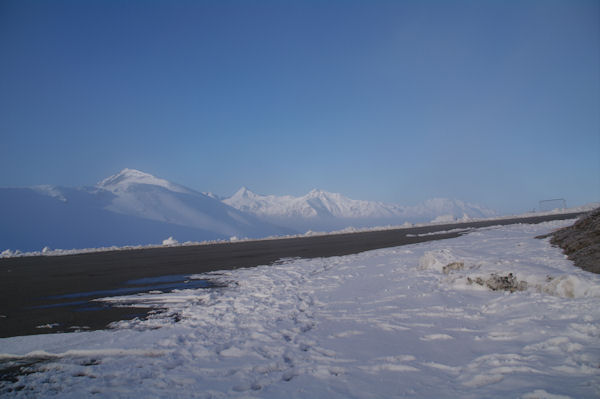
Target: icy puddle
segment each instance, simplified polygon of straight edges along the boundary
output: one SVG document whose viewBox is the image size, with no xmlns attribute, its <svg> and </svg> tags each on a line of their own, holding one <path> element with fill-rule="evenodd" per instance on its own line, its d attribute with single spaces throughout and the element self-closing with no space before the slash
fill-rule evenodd
<svg viewBox="0 0 600 399">
<path fill-rule="evenodd" d="M 114 330 L 18 337 L 0 339 L 0 360 L 10 376 L 0 383 L 1 397 L 111 397 L 284 398 L 460 398 L 596 398 L 600 396 L 600 276 L 574 268 L 558 249 L 534 237 L 566 224 L 562 221 L 536 225 L 518 225 L 477 230 L 459 238 L 367 252 L 349 256 L 307 260 L 291 260 L 275 265 L 229 271 L 219 275 L 200 275 L 192 278 L 223 283 L 222 287 L 208 290 L 198 287 L 179 288 L 167 293 L 152 290 L 130 295 L 126 292 L 97 300 L 104 304 L 167 309 L 144 320 L 121 321 Z M 170 284 L 175 281 L 143 281 L 138 284 L 150 286 Z"/>
<path fill-rule="evenodd" d="M 158 277 L 138 279 L 124 282 L 122 287 L 109 290 L 78 292 L 68 294 L 38 298 L 42 304 L 30 308 L 35 309 L 46 309 L 50 311 L 75 312 L 88 312 L 109 311 L 116 306 L 123 308 L 128 308 L 130 304 L 123 300 L 111 301 L 111 297 L 127 295 L 133 298 L 137 295 L 150 294 L 162 294 L 182 290 L 208 289 L 221 287 L 220 284 L 205 279 L 191 278 L 187 275 L 168 275 Z M 60 332 L 84 329 L 91 329 L 86 325 L 71 327 L 58 323 L 50 323 L 43 325 L 37 326 L 41 333 Z M 108 320 L 115 322 L 124 319 L 140 318 L 144 319 L 148 316 L 144 310 L 138 308 L 147 308 L 147 306 L 136 306 L 137 312 L 132 308 L 132 312 L 114 312 L 114 318 Z M 103 323 L 96 323 L 94 329 L 105 328 L 109 321 Z"/>
<path fill-rule="evenodd" d="M 109 290 L 81 292 L 41 298 L 43 300 L 53 301 L 57 300 L 81 298 L 94 298 L 130 294 L 137 294 L 152 291 L 160 291 L 160 293 L 167 293 L 174 290 L 206 288 L 213 288 L 218 285 L 210 281 L 202 279 L 192 279 L 188 276 L 182 275 L 171 275 L 152 278 L 146 278 L 134 280 L 130 280 L 124 283 L 125 287 Z M 36 306 L 36 308 L 43 308 L 57 306 L 61 306 L 61 303 L 56 305 L 46 305 Z"/>
</svg>

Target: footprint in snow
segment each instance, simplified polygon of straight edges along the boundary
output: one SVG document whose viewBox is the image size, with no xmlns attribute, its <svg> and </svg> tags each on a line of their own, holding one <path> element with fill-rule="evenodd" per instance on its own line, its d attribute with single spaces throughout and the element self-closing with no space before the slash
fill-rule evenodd
<svg viewBox="0 0 600 399">
<path fill-rule="evenodd" d="M 451 336 L 446 334 L 428 334 L 430 335 L 426 335 L 420 338 L 420 340 L 426 341 L 443 340 L 451 340 L 455 338 Z"/>
</svg>

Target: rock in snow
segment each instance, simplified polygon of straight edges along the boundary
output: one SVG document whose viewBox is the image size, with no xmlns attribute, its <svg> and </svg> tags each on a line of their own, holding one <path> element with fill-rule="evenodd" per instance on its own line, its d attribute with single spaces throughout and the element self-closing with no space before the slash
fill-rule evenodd
<svg viewBox="0 0 600 399">
<path fill-rule="evenodd" d="M 488 278 L 484 279 L 480 277 L 475 278 L 474 280 L 467 276 L 467 280 L 469 284 L 475 283 L 481 286 L 485 286 L 493 291 L 507 291 L 512 292 L 519 291 L 523 291 L 527 289 L 528 285 L 527 281 L 518 281 L 516 277 L 511 273 L 505 276 L 499 275 L 493 272 Z"/>
</svg>

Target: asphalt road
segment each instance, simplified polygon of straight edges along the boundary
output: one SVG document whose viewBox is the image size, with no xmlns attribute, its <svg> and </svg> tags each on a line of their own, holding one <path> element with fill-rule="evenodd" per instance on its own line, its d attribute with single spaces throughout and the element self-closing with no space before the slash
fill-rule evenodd
<svg viewBox="0 0 600 399">
<path fill-rule="evenodd" d="M 0 338 L 5 337 L 77 330 L 81 328 L 92 329 L 103 329 L 111 322 L 146 315 L 149 309 L 123 308 L 113 308 L 90 301 L 94 299 L 124 293 L 144 292 L 153 289 L 167 290 L 184 286 L 184 276 L 247 267 L 272 264 L 280 259 L 297 257 L 308 258 L 338 256 L 382 248 L 457 237 L 461 232 L 446 232 L 455 229 L 466 229 L 520 223 L 538 223 L 551 220 L 573 219 L 580 213 L 451 224 L 390 230 L 271 240 L 205 245 L 102 252 L 73 255 L 24 257 L 0 259 Z M 140 279 L 156 279 L 153 283 L 136 281 Z M 418 236 L 418 234 L 437 233 L 432 235 Z M 163 276 L 181 276 L 169 279 Z"/>
</svg>

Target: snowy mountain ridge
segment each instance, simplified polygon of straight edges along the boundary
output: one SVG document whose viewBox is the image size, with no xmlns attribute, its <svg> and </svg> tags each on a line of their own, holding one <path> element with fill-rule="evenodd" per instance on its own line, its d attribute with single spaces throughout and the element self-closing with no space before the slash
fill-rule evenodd
<svg viewBox="0 0 600 399">
<path fill-rule="evenodd" d="M 27 188 L 0 188 L 0 249 L 7 248 L 24 251 L 34 251 L 46 247 L 62 249 L 138 245 L 161 242 L 171 236 L 180 241 L 199 241 L 228 239 L 232 237 L 243 238 L 257 238 L 304 233 L 308 231 L 334 231 L 349 227 L 360 228 L 399 224 L 487 217 L 495 213 L 482 207 L 456 200 L 432 199 L 414 207 L 407 207 L 379 202 L 350 199 L 340 194 L 314 189 L 302 197 L 259 195 L 244 187 L 232 196 L 224 199 L 212 193 L 203 193 L 138 170 L 126 168 L 90 187 L 69 188 L 44 185 Z"/>
<path fill-rule="evenodd" d="M 395 215 L 394 206 L 390 206 L 377 202 L 350 199 L 338 193 L 332 193 L 322 190 L 314 189 L 304 196 L 298 197 L 289 196 L 259 195 L 243 187 L 231 197 L 223 200 L 223 202 L 237 209 L 253 213 L 259 216 L 274 216 L 312 218 L 319 217 L 335 217 L 350 218 L 373 217 L 387 217 Z"/>
<path fill-rule="evenodd" d="M 442 198 L 434 198 L 415 206 L 403 206 L 395 204 L 388 204 L 381 202 L 350 199 L 338 193 L 333 193 L 316 189 L 301 197 L 265 195 L 257 194 L 245 187 L 243 187 L 232 196 L 223 200 L 223 202 L 239 210 L 252 213 L 260 217 L 297 218 L 342 218 L 349 219 L 358 218 L 381 219 L 389 218 L 424 219 L 422 221 L 429 221 L 441 216 L 456 218 L 478 218 L 495 216 L 495 212 L 481 206 L 458 200 L 453 200 Z"/>
<path fill-rule="evenodd" d="M 377 219 L 394 218 L 419 219 L 419 221 L 429 221 L 439 217 L 466 218 L 477 218 L 495 216 L 495 212 L 484 207 L 459 200 L 440 198 L 430 199 L 416 206 L 405 206 L 374 201 L 359 200 L 351 199 L 340 194 L 317 189 L 312 190 L 304 196 L 296 197 L 290 195 L 278 196 L 257 194 L 246 187 L 242 188 L 229 198 L 224 198 L 210 192 L 201 193 L 138 170 L 126 168 L 118 173 L 99 182 L 95 188 L 112 192 L 117 196 L 110 208 L 117 212 L 132 213 L 152 219 L 173 222 L 180 224 L 190 224 L 190 213 L 185 204 L 165 198 L 166 194 L 178 193 L 192 196 L 209 202 L 218 201 L 239 211 L 261 217 L 310 218 Z M 165 208 L 170 208 L 172 213 L 178 213 L 182 217 L 170 218 L 164 215 Z M 47 187 L 48 194 L 56 195 L 57 191 Z"/>
</svg>

